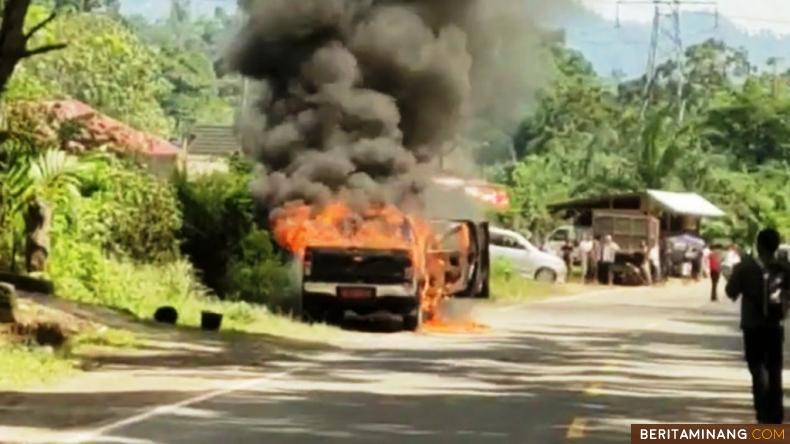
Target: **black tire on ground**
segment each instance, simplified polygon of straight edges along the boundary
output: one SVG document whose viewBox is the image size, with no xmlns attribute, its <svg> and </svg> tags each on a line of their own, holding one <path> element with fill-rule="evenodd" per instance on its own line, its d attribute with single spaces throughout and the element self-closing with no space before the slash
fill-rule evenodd
<svg viewBox="0 0 790 444">
<path fill-rule="evenodd" d="M 537 271 L 535 276 L 535 280 L 540 282 L 555 283 L 557 280 L 557 275 L 554 271 L 547 268 L 542 268 Z"/>
<path fill-rule="evenodd" d="M 176 325 L 179 317 L 177 309 L 171 306 L 163 306 L 156 309 L 154 316 L 154 320 L 159 323 L 171 325 Z"/>
</svg>

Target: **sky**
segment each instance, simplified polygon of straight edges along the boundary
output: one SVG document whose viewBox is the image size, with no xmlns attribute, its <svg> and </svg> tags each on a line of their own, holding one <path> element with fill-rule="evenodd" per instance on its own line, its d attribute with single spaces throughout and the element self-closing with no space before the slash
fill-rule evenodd
<svg viewBox="0 0 790 444">
<path fill-rule="evenodd" d="M 721 16 L 727 17 L 744 31 L 750 33 L 758 33 L 766 31 L 780 35 L 790 35 L 790 0 L 710 0 L 718 6 L 685 6 L 686 10 L 707 11 L 711 12 L 713 18 L 717 9 Z M 165 16 L 169 8 L 169 2 L 161 0 L 123 0 L 123 9 L 125 13 L 161 17 Z M 621 5 L 619 14 L 622 21 L 647 23 L 652 20 L 653 6 L 648 4 Z M 614 21 L 617 16 L 617 0 L 578 0 L 591 10 L 608 20 Z M 216 6 L 235 7 L 235 0 L 192 0 L 193 8 L 203 13 L 210 13 Z M 623 0 L 624 4 L 633 0 Z"/>
<path fill-rule="evenodd" d="M 583 52 L 600 74 L 605 75 L 620 72 L 631 78 L 644 74 L 650 37 L 653 6 L 649 4 L 624 5 L 620 6 L 621 27 L 615 28 L 618 0 L 575 0 L 586 6 L 564 14 L 562 10 L 557 16 L 544 18 L 547 24 L 565 29 L 567 45 Z M 710 38 L 717 38 L 734 47 L 743 47 L 748 51 L 753 62 L 761 66 L 771 57 L 780 57 L 783 69 L 790 69 L 790 0 L 717 0 L 717 6 L 695 6 L 685 7 L 682 19 L 682 38 L 685 45 L 696 44 Z M 140 14 L 150 19 L 161 19 L 167 17 L 171 6 L 169 0 L 122 0 L 122 12 L 129 15 Z M 211 14 L 217 6 L 235 10 L 237 0 L 191 0 L 193 15 Z M 662 48 L 659 57 L 664 60 L 667 56 L 667 48 Z M 716 9 L 720 15 L 719 26 L 716 26 Z M 698 3 L 705 0 L 691 0 Z M 621 0 L 626 3 L 633 0 Z"/>
<path fill-rule="evenodd" d="M 695 11 L 710 11 L 715 20 L 716 9 L 720 15 L 729 19 L 745 32 L 752 33 L 758 33 L 766 31 L 779 35 L 790 35 L 790 0 L 720 0 L 711 2 L 718 6 L 685 6 L 684 10 Z M 654 7 L 648 4 L 620 5 L 620 17 L 622 21 L 648 22 L 652 21 Z M 583 4 L 603 17 L 613 21 L 617 15 L 617 0 L 580 0 Z M 624 0 L 624 4 L 630 0 Z"/>
</svg>

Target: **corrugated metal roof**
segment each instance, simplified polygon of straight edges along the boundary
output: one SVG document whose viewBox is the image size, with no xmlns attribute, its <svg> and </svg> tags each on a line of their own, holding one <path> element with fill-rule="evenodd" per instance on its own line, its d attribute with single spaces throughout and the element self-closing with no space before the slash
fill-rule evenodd
<svg viewBox="0 0 790 444">
<path fill-rule="evenodd" d="M 647 193 L 653 200 L 666 209 L 677 214 L 706 217 L 721 217 L 725 215 L 723 211 L 701 196 L 694 193 L 682 193 L 653 190 L 648 190 Z"/>
<path fill-rule="evenodd" d="M 193 154 L 229 155 L 241 152 L 241 145 L 232 126 L 206 125 L 194 127 L 191 133 L 194 138 L 188 146 L 188 153 Z"/>
</svg>

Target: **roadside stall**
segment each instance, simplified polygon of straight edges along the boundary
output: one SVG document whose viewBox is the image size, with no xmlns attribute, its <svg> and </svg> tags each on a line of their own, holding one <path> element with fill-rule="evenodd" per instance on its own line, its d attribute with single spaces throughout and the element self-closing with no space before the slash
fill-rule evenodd
<svg viewBox="0 0 790 444">
<path fill-rule="evenodd" d="M 702 219 L 723 217 L 725 213 L 699 194 L 672 192 L 657 190 L 644 191 L 592 197 L 554 204 L 549 207 L 552 212 L 572 223 L 559 228 L 550 234 L 546 241 L 546 250 L 553 251 L 568 242 L 578 243 L 583 233 L 590 233 L 600 238 L 610 235 L 621 247 L 617 262 L 623 266 L 642 261 L 642 242 L 651 247 L 658 242 L 662 252 L 662 268 L 672 275 L 680 275 L 687 272 L 691 263 L 699 259 L 692 255 L 702 254 L 705 242 L 699 237 Z M 610 217 L 601 217 L 604 213 Z"/>
</svg>

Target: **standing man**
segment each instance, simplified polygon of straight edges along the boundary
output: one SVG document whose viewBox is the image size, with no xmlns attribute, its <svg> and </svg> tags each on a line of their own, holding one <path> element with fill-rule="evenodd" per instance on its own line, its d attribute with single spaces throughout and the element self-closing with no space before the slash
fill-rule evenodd
<svg viewBox="0 0 790 444">
<path fill-rule="evenodd" d="M 615 243 L 611 235 L 606 235 L 601 247 L 602 252 L 600 265 L 606 277 L 606 281 L 607 285 L 612 286 L 613 284 L 613 270 L 617 253 L 620 249 L 619 245 Z"/>
<path fill-rule="evenodd" d="M 662 282 L 663 278 L 661 258 L 661 254 L 659 245 L 659 241 L 655 241 L 649 251 L 648 256 L 652 271 L 654 283 Z"/>
<path fill-rule="evenodd" d="M 566 265 L 568 277 L 572 276 L 573 272 L 573 257 L 574 247 L 572 242 L 569 238 L 561 248 L 562 258 Z"/>
<path fill-rule="evenodd" d="M 579 245 L 579 251 L 581 258 L 581 264 L 582 282 L 587 283 L 590 276 L 592 258 L 594 245 L 589 233 L 585 233 Z"/>
<path fill-rule="evenodd" d="M 710 276 L 712 288 L 711 291 L 711 301 L 718 301 L 718 284 L 720 279 L 721 271 L 721 260 L 719 251 L 714 247 L 710 252 L 708 256 L 708 268 Z"/>
<path fill-rule="evenodd" d="M 592 271 L 591 275 L 594 283 L 600 283 L 604 280 L 601 274 L 601 266 L 600 266 L 602 254 L 602 244 L 601 239 L 599 235 L 595 235 L 593 239 L 593 248 L 591 254 L 591 264 Z"/>
<path fill-rule="evenodd" d="M 779 233 L 773 229 L 767 229 L 760 232 L 757 239 L 757 248 L 758 258 L 746 257 L 734 269 L 726 288 L 727 295 L 734 301 L 741 297 L 741 327 L 743 331 L 745 356 L 752 377 L 754 404 L 758 423 L 781 424 L 784 418 L 782 375 L 784 331 L 784 320 L 786 312 L 788 293 L 790 293 L 790 268 L 776 259 L 776 253 L 781 242 Z"/>
<path fill-rule="evenodd" d="M 641 241 L 640 246 L 640 257 L 641 261 L 640 266 L 641 275 L 648 286 L 652 286 L 654 282 L 651 267 L 651 262 L 649 257 L 650 249 L 646 241 Z"/>
</svg>

